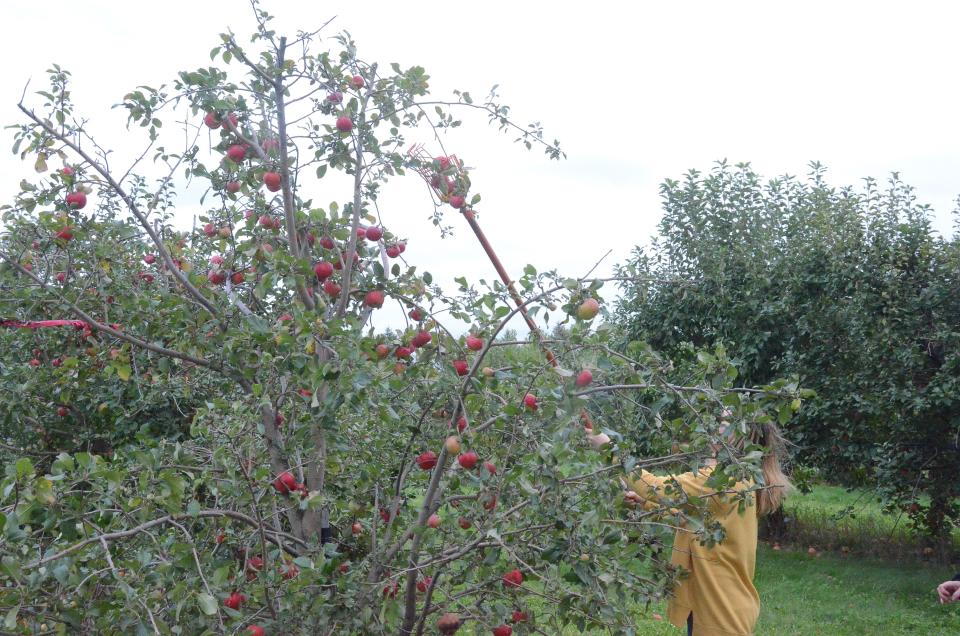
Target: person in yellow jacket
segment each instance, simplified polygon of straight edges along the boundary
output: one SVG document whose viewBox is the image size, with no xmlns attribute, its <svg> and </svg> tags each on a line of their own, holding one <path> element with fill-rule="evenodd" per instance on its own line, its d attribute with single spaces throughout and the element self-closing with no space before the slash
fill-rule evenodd
<svg viewBox="0 0 960 636">
<path fill-rule="evenodd" d="M 678 505 L 677 484 L 686 498 L 699 498 L 707 502 L 711 517 L 721 523 L 725 532 L 723 541 L 709 547 L 701 543 L 692 532 L 682 528 L 677 530 L 672 553 L 672 563 L 683 568 L 689 574 L 679 585 L 668 606 L 668 618 L 674 626 L 687 628 L 689 636 L 752 636 L 759 613 L 759 596 L 753 583 L 757 545 L 758 517 L 778 509 L 792 485 L 782 471 L 780 459 L 784 451 L 783 439 L 775 424 L 763 424 L 750 434 L 751 441 L 764 447 L 762 488 L 749 495 L 745 508 L 731 491 L 741 491 L 755 486 L 751 481 L 739 482 L 731 489 L 719 493 L 706 485 L 717 459 L 708 459 L 699 471 L 663 477 L 644 470 L 631 474 L 625 481 L 630 490 L 624 496 L 628 504 L 653 508 Z"/>
</svg>

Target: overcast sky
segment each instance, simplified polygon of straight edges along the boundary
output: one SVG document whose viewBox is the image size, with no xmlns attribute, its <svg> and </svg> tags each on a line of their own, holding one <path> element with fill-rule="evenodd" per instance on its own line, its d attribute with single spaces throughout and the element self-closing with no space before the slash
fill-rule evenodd
<svg viewBox="0 0 960 636">
<path fill-rule="evenodd" d="M 448 147 L 473 166 L 473 188 L 483 196 L 480 221 L 509 269 L 519 274 L 525 263 L 580 276 L 610 249 L 602 274 L 653 233 L 660 214 L 657 186 L 665 178 L 679 178 L 689 167 L 707 171 L 715 160 L 750 161 L 762 175 L 805 174 L 810 160 L 826 163 L 833 184 L 856 184 L 865 175 L 882 178 L 897 170 L 936 211 L 936 229 L 951 233 L 953 201 L 960 192 L 960 125 L 957 113 L 960 5 L 948 2 L 535 2 L 429 3 L 265 1 L 280 33 L 314 28 L 337 15 L 327 33 L 350 30 L 364 60 L 425 66 L 436 96 L 458 87 L 481 97 L 494 83 L 520 123 L 538 120 L 569 154 L 565 162 L 548 161 L 539 151 L 527 152 L 478 118 L 465 114 L 465 128 Z M 169 83 L 179 71 L 209 64 L 208 53 L 227 26 L 242 35 L 251 32 L 251 10 L 244 0 L 138 2 L 52 0 L 4 3 L 0 39 L 4 81 L 0 87 L 0 124 L 20 121 L 15 106 L 29 77 L 35 90 L 44 86 L 44 71 L 53 61 L 73 71 L 76 111 L 91 120 L 91 128 L 121 153 L 135 151 L 122 131 L 124 113 L 109 108 L 135 85 Z M 387 224 L 411 237 L 406 256 L 444 283 L 456 275 L 493 278 L 493 272 L 462 220 L 451 214 L 446 218 L 458 228 L 457 237 L 441 241 L 427 219 L 431 207 L 422 191 L 413 197 L 400 186 L 381 209 Z M 8 200 L 31 167 L 9 154 L 11 131 L 3 131 L 0 160 L 0 198 Z M 349 193 L 329 191 L 318 198 L 344 201 Z"/>
</svg>

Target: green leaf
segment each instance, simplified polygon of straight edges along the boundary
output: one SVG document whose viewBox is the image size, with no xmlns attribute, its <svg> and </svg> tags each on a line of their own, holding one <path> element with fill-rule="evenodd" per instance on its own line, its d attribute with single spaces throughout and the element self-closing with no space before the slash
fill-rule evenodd
<svg viewBox="0 0 960 636">
<path fill-rule="evenodd" d="M 117 364 L 116 367 L 116 372 L 119 378 L 124 381 L 129 381 L 131 373 L 131 369 L 130 365 L 124 364 Z"/>
<path fill-rule="evenodd" d="M 16 465 L 16 473 L 17 479 L 22 479 L 33 474 L 34 470 L 34 466 L 29 458 L 24 457 L 17 460 Z"/>
<path fill-rule="evenodd" d="M 205 615 L 214 615 L 217 611 L 217 603 L 215 598 L 209 594 L 205 593 L 198 594 L 198 603 L 201 610 Z"/>
<path fill-rule="evenodd" d="M 9 630 L 15 629 L 17 624 L 16 622 L 20 607 L 19 604 L 11 609 L 6 615 L 4 621 L 4 627 Z"/>
</svg>

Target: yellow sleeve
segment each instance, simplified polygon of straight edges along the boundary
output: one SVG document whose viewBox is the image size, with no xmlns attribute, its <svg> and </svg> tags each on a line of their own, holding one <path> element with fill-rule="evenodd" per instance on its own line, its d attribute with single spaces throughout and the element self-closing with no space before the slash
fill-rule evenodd
<svg viewBox="0 0 960 636">
<path fill-rule="evenodd" d="M 640 471 L 627 476 L 625 480 L 629 489 L 635 492 L 646 501 L 644 508 L 650 510 L 655 509 L 665 504 L 679 504 L 680 494 L 676 492 L 677 483 L 688 497 L 701 497 L 704 493 L 704 488 L 707 474 L 689 472 L 671 476 L 658 476 L 645 470 Z M 672 490 L 668 493 L 668 488 Z"/>
</svg>

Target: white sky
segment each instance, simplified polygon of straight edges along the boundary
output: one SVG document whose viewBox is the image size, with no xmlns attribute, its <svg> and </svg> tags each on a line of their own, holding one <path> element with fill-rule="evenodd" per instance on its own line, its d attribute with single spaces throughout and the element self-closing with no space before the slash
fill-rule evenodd
<svg viewBox="0 0 960 636">
<path fill-rule="evenodd" d="M 456 87 L 481 98 L 494 83 L 520 123 L 541 120 L 550 139 L 558 138 L 570 159 L 551 163 L 538 151 L 526 152 L 477 117 L 464 113 L 466 127 L 446 146 L 472 165 L 474 189 L 482 195 L 481 223 L 508 268 L 519 275 L 525 263 L 571 275 L 582 274 L 610 249 L 601 274 L 650 237 L 660 216 L 658 186 L 664 178 L 679 178 L 689 167 L 707 171 L 714 160 L 749 161 L 762 175 L 805 174 L 810 159 L 827 164 L 831 182 L 843 186 L 898 171 L 936 211 L 935 228 L 951 233 L 953 201 L 960 192 L 960 125 L 957 117 L 960 4 L 947 2 L 556 2 L 408 3 L 369 1 L 345 3 L 266 0 L 280 33 L 313 28 L 338 15 L 328 33 L 349 29 L 364 60 L 425 66 L 437 97 Z M 72 71 L 77 110 L 119 154 L 135 152 L 123 130 L 124 112 L 109 109 L 136 85 L 169 82 L 178 72 L 210 64 L 208 54 L 227 25 L 243 36 L 251 31 L 251 13 L 245 0 L 141 2 L 52 0 L 3 3 L 0 42 L 4 81 L 0 85 L 0 125 L 19 122 L 16 105 L 28 77 L 33 91 L 45 86 L 45 70 L 53 61 Z M 413 199 L 402 185 L 382 208 L 387 226 L 411 237 L 406 256 L 446 286 L 454 275 L 493 279 L 493 271 L 462 219 L 449 214 L 458 236 L 442 241 L 427 220 L 429 202 L 419 190 Z M 3 131 L 0 153 L 0 199 L 7 200 L 32 168 L 9 154 L 11 131 Z M 347 199 L 349 192 L 321 191 L 318 202 Z"/>
</svg>

